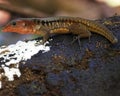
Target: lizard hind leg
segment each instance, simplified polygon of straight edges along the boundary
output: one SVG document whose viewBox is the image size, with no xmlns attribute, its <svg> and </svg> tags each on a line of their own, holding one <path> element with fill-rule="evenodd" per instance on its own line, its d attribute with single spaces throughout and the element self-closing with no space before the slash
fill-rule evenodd
<svg viewBox="0 0 120 96">
<path fill-rule="evenodd" d="M 79 23 L 79 24 L 74 23 L 74 25 L 73 23 L 70 27 L 70 31 L 74 34 L 79 35 L 73 39 L 72 43 L 74 43 L 77 39 L 79 44 L 81 47 L 80 40 L 82 38 L 89 38 L 89 42 L 90 40 L 91 33 L 85 25 Z"/>
<path fill-rule="evenodd" d="M 77 40 L 78 40 L 78 44 L 79 44 L 81 50 L 81 46 L 80 35 L 74 37 L 72 42 L 70 43 L 72 44 Z"/>
</svg>

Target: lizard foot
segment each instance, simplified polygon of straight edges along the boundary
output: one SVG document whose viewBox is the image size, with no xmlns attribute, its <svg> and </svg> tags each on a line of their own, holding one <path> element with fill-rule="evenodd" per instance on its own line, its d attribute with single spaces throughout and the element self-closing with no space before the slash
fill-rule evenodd
<svg viewBox="0 0 120 96">
<path fill-rule="evenodd" d="M 77 40 L 78 40 L 78 44 L 79 44 L 81 50 L 81 45 L 80 36 L 79 35 L 74 37 L 72 42 L 70 43 L 72 44 Z"/>
</svg>

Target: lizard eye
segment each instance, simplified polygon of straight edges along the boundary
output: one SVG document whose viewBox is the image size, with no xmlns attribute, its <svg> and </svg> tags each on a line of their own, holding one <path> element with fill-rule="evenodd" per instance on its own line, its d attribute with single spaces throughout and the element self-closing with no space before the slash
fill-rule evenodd
<svg viewBox="0 0 120 96">
<path fill-rule="evenodd" d="M 16 22 L 12 22 L 12 25 L 15 26 L 16 24 Z"/>
</svg>

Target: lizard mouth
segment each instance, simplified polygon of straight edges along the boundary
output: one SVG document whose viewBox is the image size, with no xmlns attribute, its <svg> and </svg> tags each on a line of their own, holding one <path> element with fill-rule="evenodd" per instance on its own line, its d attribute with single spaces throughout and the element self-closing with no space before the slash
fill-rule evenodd
<svg viewBox="0 0 120 96">
<path fill-rule="evenodd" d="M 3 32 L 7 32 L 6 28 L 1 28 L 2 33 Z"/>
</svg>

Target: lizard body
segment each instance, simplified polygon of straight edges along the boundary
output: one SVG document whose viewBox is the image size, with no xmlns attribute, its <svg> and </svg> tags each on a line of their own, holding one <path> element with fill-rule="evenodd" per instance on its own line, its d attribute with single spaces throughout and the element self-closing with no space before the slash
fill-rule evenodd
<svg viewBox="0 0 120 96">
<path fill-rule="evenodd" d="M 112 44 L 117 43 L 118 41 L 118 40 L 110 30 L 103 25 L 96 22 L 97 21 L 89 20 L 77 17 L 68 17 L 62 16 L 60 17 L 55 17 L 39 18 L 21 18 L 17 20 L 14 20 L 9 23 L 3 28 L 3 32 L 14 32 L 24 34 L 37 34 L 43 36 L 43 40 L 44 42 L 48 39 L 51 34 L 65 34 L 72 33 L 77 35 L 81 38 L 89 37 L 91 36 L 91 32 L 93 32 L 101 35 L 108 39 Z"/>
</svg>

